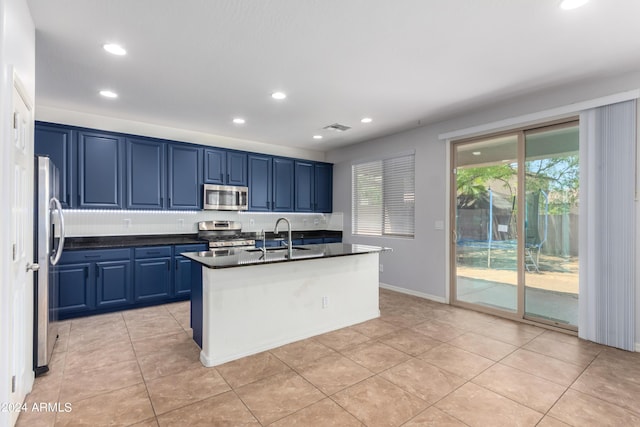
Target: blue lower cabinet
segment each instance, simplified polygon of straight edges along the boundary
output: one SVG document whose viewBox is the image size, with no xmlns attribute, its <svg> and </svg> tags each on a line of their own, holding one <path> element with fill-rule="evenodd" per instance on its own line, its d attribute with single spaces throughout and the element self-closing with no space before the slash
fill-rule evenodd
<svg viewBox="0 0 640 427">
<path fill-rule="evenodd" d="M 201 270 L 196 270 L 199 274 L 194 275 L 191 268 L 192 262 L 191 260 L 180 255 L 181 253 L 188 252 L 192 252 L 207 251 L 207 244 L 199 244 L 197 245 L 176 245 L 174 249 L 174 296 L 189 296 L 191 293 L 192 284 L 195 281 L 201 281 L 201 274 Z M 195 264 L 199 266 L 196 262 Z"/>
<path fill-rule="evenodd" d="M 342 243 L 342 238 L 340 237 L 326 237 L 323 239 L 323 243 L 327 244 L 330 243 Z"/>
<path fill-rule="evenodd" d="M 301 240 L 303 240 L 303 244 L 307 245 L 310 244 L 322 244 L 324 243 L 324 239 L 322 238 L 305 238 Z"/>
<path fill-rule="evenodd" d="M 128 260 L 124 261 L 114 261 L 100 262 L 96 263 L 96 307 L 100 308 L 118 306 L 125 306 L 133 303 L 133 294 L 131 268 L 131 261 Z"/>
<path fill-rule="evenodd" d="M 100 249 L 96 250 L 86 250 L 64 251 L 56 270 L 58 277 L 58 314 L 61 319 L 83 315 L 91 314 L 96 311 L 113 306 L 119 307 L 131 303 L 131 272 L 130 265 L 131 251 L 127 249 Z"/>
<path fill-rule="evenodd" d="M 172 269 L 170 256 L 169 257 L 155 258 L 135 260 L 135 302 L 159 300 L 165 300 L 171 298 L 171 285 Z"/>
<path fill-rule="evenodd" d="M 193 285 L 201 283 L 201 270 L 191 268 L 193 263 L 187 258 L 183 257 L 179 253 L 202 251 L 207 250 L 207 244 L 191 244 L 189 245 L 170 245 L 132 248 L 69 250 L 65 251 L 56 269 L 59 283 L 58 296 L 58 315 L 62 319 L 165 303 L 188 299 Z"/>
<path fill-rule="evenodd" d="M 76 315 L 82 315 L 91 311 L 95 308 L 93 292 L 95 288 L 92 278 L 93 276 L 93 271 L 91 263 L 79 263 L 75 264 L 58 265 L 56 269 L 59 279 L 58 302 L 58 314 L 60 318 L 70 317 Z"/>
</svg>

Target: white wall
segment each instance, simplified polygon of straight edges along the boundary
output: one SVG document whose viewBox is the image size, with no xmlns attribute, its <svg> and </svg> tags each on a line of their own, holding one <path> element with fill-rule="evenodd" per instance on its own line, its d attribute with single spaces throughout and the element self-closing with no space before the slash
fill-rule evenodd
<svg viewBox="0 0 640 427">
<path fill-rule="evenodd" d="M 446 253 L 447 230 L 434 230 L 435 221 L 446 221 L 448 201 L 447 189 L 448 171 L 448 155 L 445 142 L 438 139 L 440 134 L 482 125 L 551 109 L 640 88 L 640 71 L 618 76 L 604 78 L 597 81 L 585 81 L 523 96 L 462 115 L 452 119 L 348 147 L 331 151 L 327 155 L 327 161 L 334 163 L 334 209 L 344 213 L 344 227 L 343 240 L 351 242 L 393 247 L 394 252 L 380 255 L 384 270 L 381 274 L 381 283 L 401 288 L 408 292 L 443 301 L 448 295 L 448 269 Z M 415 149 L 416 157 L 416 221 L 415 240 L 351 236 L 351 166 L 354 161 L 401 152 Z M 638 338 L 636 342 L 640 342 L 640 313 L 636 317 Z M 637 306 L 640 310 L 640 288 Z"/>
<path fill-rule="evenodd" d="M 26 0 L 0 0 L 0 142 L 0 200 L 12 200 L 12 192 L 7 183 L 11 182 L 10 175 L 12 169 L 9 145 L 12 129 L 12 92 L 13 80 L 12 69 L 18 75 L 33 102 L 35 91 L 35 31 Z M 29 300 L 24 307 L 10 307 L 10 303 L 13 299 L 10 267 L 11 251 L 11 239 L 2 238 L 0 244 L 0 403 L 11 402 L 11 378 L 9 362 L 10 336 L 9 328 L 12 308 L 23 314 L 23 319 L 33 318 L 33 303 Z M 8 203 L 3 203 L 0 208 L 0 235 L 4 237 L 11 235 L 10 227 L 12 206 Z M 27 366 L 31 363 L 31 325 L 26 321 L 22 332 L 28 347 L 21 350 L 16 357 L 28 357 Z M 16 414 L 0 411 L 0 426 L 11 425 L 15 420 Z M 25 389 L 29 390 L 32 384 L 21 384 Z M 33 239 L 29 234 L 25 239 Z"/>
<path fill-rule="evenodd" d="M 39 105 L 36 112 L 36 120 L 77 126 L 136 135 L 152 137 L 211 146 L 290 157 L 319 161 L 325 161 L 325 152 L 291 147 L 278 146 L 260 142 L 233 138 L 159 125 L 91 114 L 69 110 L 65 110 Z"/>
</svg>

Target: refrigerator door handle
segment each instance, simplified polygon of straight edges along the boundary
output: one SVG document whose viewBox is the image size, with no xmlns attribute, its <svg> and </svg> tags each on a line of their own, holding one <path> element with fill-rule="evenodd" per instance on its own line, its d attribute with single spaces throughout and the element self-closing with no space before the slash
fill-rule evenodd
<svg viewBox="0 0 640 427">
<path fill-rule="evenodd" d="M 60 225 L 60 238 L 58 243 L 58 247 L 54 251 L 50 258 L 52 265 L 56 265 L 59 261 L 63 251 L 65 239 L 65 234 L 64 217 L 62 211 L 62 207 L 60 202 L 57 198 L 53 197 L 50 201 L 50 209 L 57 211 L 59 217 Z"/>
</svg>

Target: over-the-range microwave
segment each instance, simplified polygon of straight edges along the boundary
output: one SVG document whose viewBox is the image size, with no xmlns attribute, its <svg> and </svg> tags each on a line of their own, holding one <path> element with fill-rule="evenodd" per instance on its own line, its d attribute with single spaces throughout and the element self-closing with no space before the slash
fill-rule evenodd
<svg viewBox="0 0 640 427">
<path fill-rule="evenodd" d="M 204 210 L 217 210 L 240 211 L 248 209 L 248 188 L 249 187 L 205 184 L 204 186 L 203 207 Z"/>
</svg>

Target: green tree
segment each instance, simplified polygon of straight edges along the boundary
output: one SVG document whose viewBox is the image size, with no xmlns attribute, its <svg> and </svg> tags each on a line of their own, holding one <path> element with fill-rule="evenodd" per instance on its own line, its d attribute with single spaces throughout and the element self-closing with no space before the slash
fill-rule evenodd
<svg viewBox="0 0 640 427">
<path fill-rule="evenodd" d="M 471 168 L 459 168 L 457 171 L 457 200 L 458 208 L 469 208 L 477 200 L 482 196 L 486 194 L 491 183 L 497 181 L 502 182 L 509 190 L 512 196 L 513 192 L 511 185 L 516 175 L 516 170 L 509 164 L 501 164 L 503 165 L 477 167 Z"/>
</svg>

